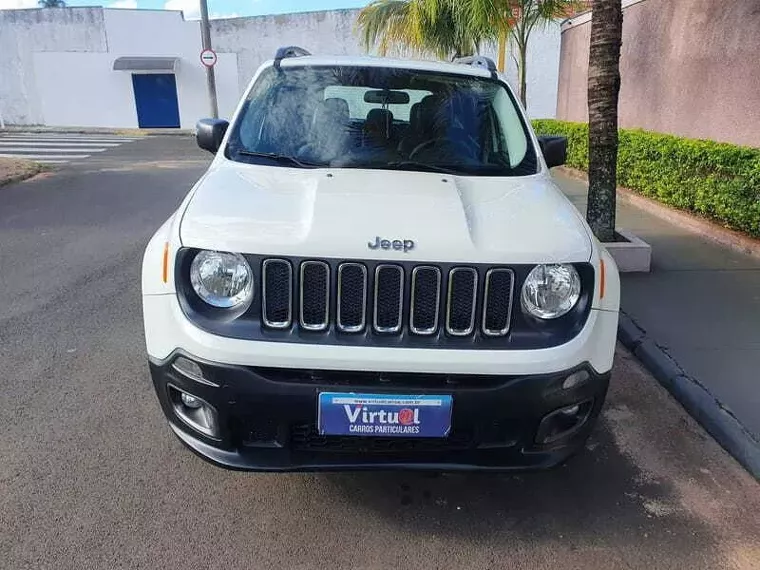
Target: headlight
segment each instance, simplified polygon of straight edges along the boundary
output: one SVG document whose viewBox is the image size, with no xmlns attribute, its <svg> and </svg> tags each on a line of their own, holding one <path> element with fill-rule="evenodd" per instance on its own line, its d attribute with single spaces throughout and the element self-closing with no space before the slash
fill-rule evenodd
<svg viewBox="0 0 760 570">
<path fill-rule="evenodd" d="M 253 294 L 253 276 L 250 266 L 241 254 L 202 250 L 196 255 L 192 262 L 190 270 L 190 276 L 192 287 L 201 299 L 210 305 L 221 308 L 231 308 L 251 301 Z"/>
<path fill-rule="evenodd" d="M 522 288 L 521 303 L 524 311 L 535 317 L 543 319 L 552 319 L 557 318 L 565 314 L 573 308 L 579 299 L 581 286 L 580 278 L 576 270 L 572 265 L 562 264 L 555 264 L 551 265 L 538 265 L 529 274 Z"/>
</svg>

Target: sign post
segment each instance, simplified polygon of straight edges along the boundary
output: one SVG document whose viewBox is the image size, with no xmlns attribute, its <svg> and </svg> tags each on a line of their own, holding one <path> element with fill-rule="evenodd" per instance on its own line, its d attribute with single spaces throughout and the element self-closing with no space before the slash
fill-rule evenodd
<svg viewBox="0 0 760 570">
<path fill-rule="evenodd" d="M 201 54 L 201 61 L 206 68 L 208 93 L 211 115 L 212 118 L 218 118 L 218 109 L 214 68 L 217 58 L 216 54 L 212 51 L 210 30 L 208 14 L 207 0 L 200 0 L 201 30 L 201 35 L 203 52 Z M 213 55 L 213 62 L 208 65 L 204 59 L 204 55 L 208 52 Z"/>
</svg>

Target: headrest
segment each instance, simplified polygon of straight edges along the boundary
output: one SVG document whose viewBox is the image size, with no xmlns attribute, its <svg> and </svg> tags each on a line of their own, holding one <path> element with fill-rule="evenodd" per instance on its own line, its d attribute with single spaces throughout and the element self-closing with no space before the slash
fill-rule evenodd
<svg viewBox="0 0 760 570">
<path fill-rule="evenodd" d="M 410 113 L 410 128 L 415 131 L 421 129 L 422 120 L 422 116 L 425 106 L 429 104 L 434 99 L 434 95 L 428 95 L 419 102 L 411 106 Z"/>
<path fill-rule="evenodd" d="M 418 122 L 420 130 L 425 133 L 430 133 L 435 129 L 436 125 L 446 121 L 448 117 L 447 97 L 444 95 L 431 95 L 426 97 L 421 101 L 420 105 Z"/>
<path fill-rule="evenodd" d="M 349 109 L 348 104 L 344 99 L 338 98 L 328 98 L 320 103 L 315 110 L 313 122 L 314 125 L 332 124 L 345 125 L 349 119 Z"/>
<path fill-rule="evenodd" d="M 374 132 L 381 131 L 387 132 L 392 124 L 393 120 L 393 113 L 386 109 L 376 108 L 369 111 L 366 118 L 365 125 L 365 130 Z"/>
</svg>

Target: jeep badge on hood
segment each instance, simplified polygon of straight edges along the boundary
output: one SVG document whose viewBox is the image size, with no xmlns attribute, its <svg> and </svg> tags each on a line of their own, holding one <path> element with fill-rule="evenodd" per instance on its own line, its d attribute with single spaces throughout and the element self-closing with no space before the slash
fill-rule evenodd
<svg viewBox="0 0 760 570">
<path fill-rule="evenodd" d="M 368 242 L 368 248 L 374 250 L 381 248 L 386 250 L 391 249 L 407 253 L 415 248 L 415 241 L 406 239 L 402 240 L 397 239 L 393 240 L 383 239 L 379 236 L 376 235 L 375 242 Z"/>
</svg>

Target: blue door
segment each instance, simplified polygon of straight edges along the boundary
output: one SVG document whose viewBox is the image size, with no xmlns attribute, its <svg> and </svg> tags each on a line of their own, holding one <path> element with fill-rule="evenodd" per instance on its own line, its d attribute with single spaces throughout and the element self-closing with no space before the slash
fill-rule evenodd
<svg viewBox="0 0 760 570">
<path fill-rule="evenodd" d="M 132 74 L 132 80 L 139 128 L 179 128 L 180 124 L 175 76 L 171 74 Z"/>
</svg>

